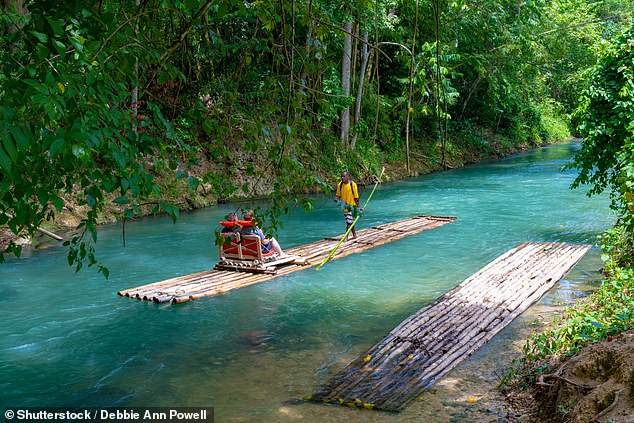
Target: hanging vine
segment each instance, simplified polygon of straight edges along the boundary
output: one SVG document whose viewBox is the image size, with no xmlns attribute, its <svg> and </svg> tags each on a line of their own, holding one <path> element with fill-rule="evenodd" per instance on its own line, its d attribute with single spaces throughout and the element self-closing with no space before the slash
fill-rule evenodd
<svg viewBox="0 0 634 423">
<path fill-rule="evenodd" d="M 412 42 L 412 47 L 410 53 L 410 64 L 409 87 L 407 110 L 406 129 L 406 167 L 408 174 L 411 174 L 410 157 L 410 139 L 414 139 L 412 135 L 413 131 L 410 127 L 411 115 L 413 111 L 412 104 L 413 89 L 414 85 L 415 65 L 415 49 L 418 21 L 419 0 L 416 0 L 415 5 L 415 13 L 414 28 Z"/>
<path fill-rule="evenodd" d="M 378 131 L 379 125 L 380 103 L 380 90 L 379 67 L 379 36 L 378 27 L 379 5 L 379 0 L 376 0 L 375 3 L 375 40 L 374 49 L 375 59 L 375 63 L 374 70 L 375 68 L 376 86 L 376 100 L 375 121 L 372 140 L 372 159 L 374 159 L 375 150 L 376 146 L 376 142 Z"/>
<path fill-rule="evenodd" d="M 446 169 L 446 161 L 447 123 L 447 114 L 443 107 L 446 109 L 447 103 L 446 93 L 444 89 L 443 78 L 441 69 L 440 48 L 440 0 L 434 0 L 432 4 L 434 11 L 434 19 L 435 25 L 434 30 L 435 40 L 435 75 L 436 81 L 434 90 L 436 106 L 436 114 L 438 129 L 438 136 L 441 146 L 441 166 Z M 441 105 L 441 94 L 443 99 Z"/>
<path fill-rule="evenodd" d="M 293 0 L 291 4 L 291 40 L 290 55 L 286 40 L 286 25 L 283 1 L 280 2 L 280 6 L 283 26 L 282 31 L 283 44 L 287 59 L 289 63 L 289 71 L 288 94 L 287 100 L 285 129 L 282 133 L 282 144 L 280 150 L 279 157 L 277 165 L 278 169 L 281 168 L 287 142 L 289 135 L 290 137 L 291 119 L 291 112 L 293 101 L 294 69 L 295 31 L 295 0 Z"/>
</svg>

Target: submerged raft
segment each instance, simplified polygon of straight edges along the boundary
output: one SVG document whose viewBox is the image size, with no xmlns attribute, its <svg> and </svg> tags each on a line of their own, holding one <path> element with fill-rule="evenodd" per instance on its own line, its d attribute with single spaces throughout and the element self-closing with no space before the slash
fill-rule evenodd
<svg viewBox="0 0 634 423">
<path fill-rule="evenodd" d="M 122 296 L 162 303 L 168 302 L 175 303 L 180 303 L 225 293 L 231 290 L 248 286 L 262 282 L 319 264 L 338 243 L 338 238 L 328 238 L 316 242 L 296 247 L 285 249 L 288 254 L 302 256 L 303 262 L 299 265 L 291 265 L 279 268 L 275 274 L 262 273 L 258 274 L 213 269 L 124 290 L 117 292 Z M 357 238 L 344 242 L 331 259 L 337 259 L 352 254 L 364 251 L 368 249 L 453 222 L 457 218 L 437 216 L 422 215 L 411 218 L 369 228 L 357 230 Z"/>
<path fill-rule="evenodd" d="M 574 266 L 589 249 L 590 245 L 574 245 L 562 243 L 524 243 L 501 256 L 467 279 L 455 288 L 405 320 L 382 340 L 336 375 L 308 399 L 314 401 L 390 411 L 399 411 L 410 401 L 430 387 L 489 340 L 532 304 L 540 298 Z"/>
</svg>

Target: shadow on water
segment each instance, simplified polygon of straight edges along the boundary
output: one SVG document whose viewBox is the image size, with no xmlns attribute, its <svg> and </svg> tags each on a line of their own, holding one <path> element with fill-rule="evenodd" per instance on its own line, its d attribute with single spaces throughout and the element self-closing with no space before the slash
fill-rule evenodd
<svg viewBox="0 0 634 423">
<path fill-rule="evenodd" d="M 612 223 L 607 197 L 586 197 L 583 192 L 568 190 L 575 174 L 559 171 L 578 146 L 567 144 L 536 150 L 516 157 L 382 185 L 359 223 L 361 228 L 422 214 L 458 216 L 457 222 L 332 262 L 318 271 L 310 269 L 222 295 L 176 306 L 154 304 L 118 297 L 115 292 L 127 288 L 211 268 L 218 258 L 211 238 L 218 221 L 236 207 L 228 205 L 183 214 L 176 226 L 163 216 L 126 224 L 126 247 L 122 246 L 120 226 L 114 225 L 100 228 L 98 254 L 111 270 L 109 281 L 89 269 L 76 274 L 68 268 L 64 251 L 57 247 L 31 251 L 19 260 L 10 260 L 0 267 L 0 395 L 0 402 L 8 406 L 215 406 L 216 421 L 229 422 L 360 422 L 479 421 L 496 416 L 495 384 L 536 324 L 556 308 L 594 289 L 601 262 L 595 248 L 539 303 L 531 308 L 418 400 L 398 415 L 286 401 L 305 397 L 382 338 L 400 322 L 511 248 L 525 241 L 556 241 L 594 243 L 594 237 Z M 342 233 L 345 226 L 340 211 L 329 197 L 317 196 L 313 212 L 291 211 L 277 237 L 284 246 L 299 245 Z"/>
</svg>

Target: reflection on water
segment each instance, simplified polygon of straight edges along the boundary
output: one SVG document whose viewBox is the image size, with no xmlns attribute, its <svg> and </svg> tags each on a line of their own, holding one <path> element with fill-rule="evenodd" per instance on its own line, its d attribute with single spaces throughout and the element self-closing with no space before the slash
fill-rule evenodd
<svg viewBox="0 0 634 423">
<path fill-rule="evenodd" d="M 360 228 L 423 214 L 458 216 L 457 222 L 329 263 L 319 271 L 310 269 L 247 288 L 177 306 L 160 305 L 117 297 L 117 290 L 211 268 L 217 259 L 211 236 L 217 222 L 234 206 L 223 206 L 185 214 L 175 226 L 166 218 L 151 218 L 126 225 L 126 247 L 122 247 L 120 226 L 107 226 L 100 231 L 98 254 L 111 270 L 109 281 L 89 270 L 76 274 L 67 267 L 64 252 L 57 247 L 33 251 L 0 267 L 0 376 L 0 401 L 7 406 L 213 406 L 218 422 L 302 421 L 309 422 L 350 422 L 487 421 L 495 416 L 494 387 L 536 323 L 595 287 L 601 263 L 595 248 L 549 294 L 399 415 L 303 403 L 299 401 L 392 330 L 397 324 L 512 247 L 526 241 L 559 241 L 589 243 L 613 222 L 605 198 L 587 198 L 583 192 L 567 189 L 575 175 L 559 171 L 577 147 L 571 144 L 539 149 L 516 157 L 380 186 L 360 223 Z M 283 246 L 295 246 L 343 232 L 344 222 L 330 197 L 318 196 L 314 212 L 293 211 L 285 220 L 279 239 Z"/>
</svg>

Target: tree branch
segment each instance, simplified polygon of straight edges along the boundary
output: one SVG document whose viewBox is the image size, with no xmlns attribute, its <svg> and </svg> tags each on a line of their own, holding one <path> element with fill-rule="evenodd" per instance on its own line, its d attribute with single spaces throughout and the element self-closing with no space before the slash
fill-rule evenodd
<svg viewBox="0 0 634 423">
<path fill-rule="evenodd" d="M 199 10 L 196 14 L 189 22 L 180 35 L 169 47 L 163 54 L 159 60 L 152 74 L 145 85 L 143 90 L 146 90 L 156 77 L 161 66 L 176 50 L 182 43 L 185 38 L 192 29 L 195 22 L 201 18 L 206 12 L 215 0 L 207 0 L 203 6 Z"/>
<path fill-rule="evenodd" d="M 578 23 L 567 26 L 554 29 L 538 34 L 537 38 L 541 37 L 541 36 L 550 34 L 556 32 L 563 31 L 578 27 L 582 27 L 593 23 L 604 22 L 604 21 L 616 19 L 618 17 L 615 15 L 611 15 L 604 18 L 595 19 L 590 21 Z"/>
</svg>

